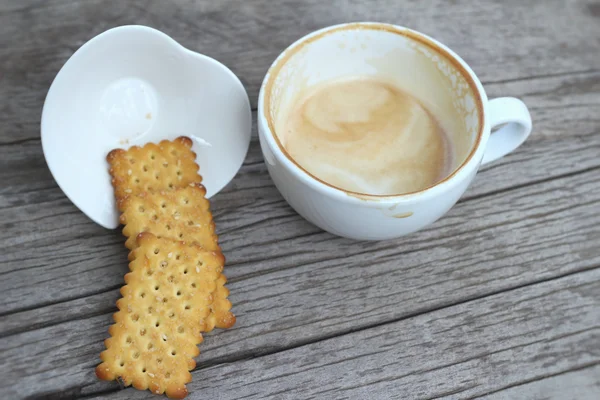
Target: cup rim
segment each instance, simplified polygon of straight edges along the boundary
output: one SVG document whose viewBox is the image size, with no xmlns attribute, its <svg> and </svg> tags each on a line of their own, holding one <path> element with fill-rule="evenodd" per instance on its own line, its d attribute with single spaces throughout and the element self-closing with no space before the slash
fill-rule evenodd
<svg viewBox="0 0 600 400">
<path fill-rule="evenodd" d="M 473 164 L 475 160 L 482 159 L 489 132 L 486 116 L 487 96 L 481 83 L 473 71 L 464 60 L 453 51 L 442 43 L 423 33 L 398 25 L 375 22 L 351 22 L 326 27 L 312 32 L 298 39 L 286 48 L 271 64 L 264 78 L 260 88 L 258 103 L 257 119 L 259 124 L 259 139 L 265 139 L 276 158 L 294 172 L 294 174 L 305 182 L 321 191 L 345 200 L 372 201 L 384 202 L 386 201 L 399 202 L 411 200 L 418 196 L 431 196 L 440 190 L 444 191 L 456 181 L 458 176 L 467 174 L 466 167 Z M 346 190 L 331 184 L 317 177 L 304 168 L 292 158 L 276 135 L 273 121 L 264 105 L 268 100 L 270 88 L 278 71 L 278 67 L 283 66 L 291 56 L 295 54 L 305 46 L 329 34 L 341 31 L 352 31 L 362 30 L 385 31 L 407 37 L 423 44 L 450 62 L 464 78 L 473 92 L 479 117 L 479 125 L 476 138 L 472 148 L 463 162 L 448 175 L 442 179 L 423 189 L 411 192 L 387 195 L 370 194 Z"/>
</svg>

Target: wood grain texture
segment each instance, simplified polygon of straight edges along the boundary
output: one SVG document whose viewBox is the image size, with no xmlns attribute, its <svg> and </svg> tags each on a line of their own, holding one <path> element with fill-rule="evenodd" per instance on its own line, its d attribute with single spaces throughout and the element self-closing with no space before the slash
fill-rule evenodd
<svg viewBox="0 0 600 400">
<path fill-rule="evenodd" d="M 361 243 L 333 237 L 292 216 L 287 225 L 264 224 L 259 233 L 243 227 L 227 236 L 233 239 L 223 243 L 232 259 L 242 251 L 249 251 L 237 264 L 229 265 L 231 298 L 238 321 L 233 329 L 208 337 L 203 346 L 200 364 L 205 366 L 278 352 L 304 344 L 391 322 L 431 310 L 596 267 L 600 264 L 600 224 L 597 206 L 600 201 L 600 172 L 594 170 L 488 196 L 474 198 L 457 207 L 434 227 L 403 240 L 377 243 Z M 105 389 L 111 385 L 98 384 L 93 374 L 94 351 L 99 350 L 113 311 L 111 306 L 104 315 L 71 321 L 6 337 L 7 346 L 0 350 L 0 357 L 10 361 L 10 369 L 1 371 L 9 383 L 23 374 L 33 395 L 39 391 L 56 391 L 68 384 L 75 390 L 87 393 Z M 259 242 L 277 237 L 294 250 L 293 254 L 280 246 Z M 61 305 L 52 305 L 49 310 L 40 309 L 39 314 L 58 315 Z M 29 311 L 23 315 L 13 314 L 5 317 L 8 321 L 27 318 L 35 312 Z M 293 235 L 303 226 L 311 232 L 302 236 Z M 65 347 L 81 349 L 82 353 L 63 352 Z M 105 294 L 115 300 L 118 294 L 114 290 Z M 95 298 L 96 303 L 110 304 L 110 300 Z M 55 344 L 56 336 L 62 336 L 60 346 Z M 41 362 L 30 363 L 32 356 Z M 46 368 L 50 364 L 61 368 Z M 72 308 L 81 304 L 76 300 Z"/>
<path fill-rule="evenodd" d="M 515 399 L 528 400 L 562 400 L 567 399 L 590 400 L 596 400 L 600 395 L 600 364 L 595 364 L 588 367 L 584 367 L 568 373 L 561 374 L 539 379 L 533 379 L 529 382 L 521 384 L 480 397 L 483 400 L 511 400 Z"/>
<path fill-rule="evenodd" d="M 134 22 L 160 28 L 187 47 L 223 61 L 241 78 L 255 107 L 260 82 L 272 60 L 294 40 L 313 30 L 336 23 L 360 20 L 378 20 L 412 27 L 434 36 L 458 52 L 480 76 L 490 97 L 517 96 L 529 105 L 535 126 L 530 140 L 516 152 L 484 168 L 459 204 L 445 217 L 425 231 L 397 240 L 377 243 L 349 241 L 321 231 L 294 213 L 275 189 L 264 166 L 255 131 L 247 159 L 239 174 L 211 203 L 227 261 L 227 273 L 238 323 L 233 330 L 211 334 L 202 347 L 191 398 L 298 398 L 438 398 L 563 398 L 572 394 L 581 399 L 598 398 L 599 333 L 600 199 L 600 70 L 600 0 L 499 1 L 391 0 L 217 1 L 9 0 L 0 3 L 0 245 L 0 391 L 8 398 L 69 398 L 106 393 L 111 398 L 143 395 L 130 390 L 119 392 L 115 383 L 98 382 L 93 373 L 127 267 L 122 235 L 94 225 L 69 202 L 54 182 L 41 154 L 39 118 L 47 88 L 62 65 L 86 40 L 111 27 Z"/>
<path fill-rule="evenodd" d="M 20 144 L 18 153 L 13 146 L 0 146 L 0 162 L 4 163 L 0 176 L 7 183 L 1 197 L 0 222 L 0 239 L 4 244 L 4 251 L 0 256 L 1 290 L 7 297 L 0 307 L 0 315 L 117 289 L 127 268 L 121 234 L 117 231 L 108 231 L 92 223 L 71 204 L 55 185 L 42 159 L 41 149 L 34 143 Z M 228 278 L 235 280 L 242 276 L 319 260 L 326 254 L 335 257 L 332 249 L 345 248 L 340 254 L 374 251 L 398 243 L 418 243 L 427 235 L 421 234 L 383 244 L 356 244 L 323 233 L 297 215 L 284 201 L 270 180 L 257 142 L 253 142 L 243 168 L 226 190 L 213 199 L 212 207 L 220 239 L 228 260 Z M 599 167 L 600 135 L 589 135 L 575 138 L 526 143 L 522 149 L 490 166 L 479 175 L 464 199 L 476 197 Z M 312 251 L 308 250 L 313 242 L 322 240 L 319 235 L 331 241 L 327 244 L 322 244 Z M 430 229 L 443 236 L 444 219 Z M 276 246 L 277 240 L 289 240 L 290 247 Z M 302 244 L 306 251 L 295 247 Z"/>
<path fill-rule="evenodd" d="M 109 28 L 126 24 L 143 24 L 162 30 L 187 47 L 215 58 L 231 68 L 242 80 L 255 107 L 261 81 L 269 66 L 279 53 L 295 40 L 314 30 L 337 23 L 364 20 L 395 23 L 417 29 L 438 39 L 453 49 L 469 63 L 483 82 L 518 83 L 507 88 L 519 88 L 519 82 L 537 79 L 542 76 L 550 78 L 578 72 L 598 72 L 599 68 L 596 55 L 600 52 L 600 41 L 592 39 L 600 37 L 600 18 L 594 10 L 599 1 L 589 0 L 508 1 L 432 0 L 426 1 L 364 0 L 285 0 L 274 3 L 270 0 L 169 1 L 71 0 L 10 0 L 0 5 L 0 121 L 3 131 L 0 143 L 17 142 L 39 137 L 40 113 L 47 89 L 64 62 L 87 40 Z M 520 96 L 518 92 L 508 90 L 497 93 L 506 96 Z"/>
<path fill-rule="evenodd" d="M 370 398 L 397 399 L 470 398 L 540 377 L 541 373 L 554 374 L 600 363 L 600 347 L 593 345 L 600 342 L 600 315 L 597 311 L 600 300 L 600 268 L 595 270 L 441 309 L 430 313 L 307 345 L 279 353 L 230 364 L 223 364 L 195 372 L 190 387 L 194 398 L 244 399 L 363 399 Z M 130 389 L 100 397 L 104 399 L 124 398 L 137 399 L 144 398 L 146 394 Z M 588 397 L 595 393 L 594 385 L 581 392 Z"/>
</svg>

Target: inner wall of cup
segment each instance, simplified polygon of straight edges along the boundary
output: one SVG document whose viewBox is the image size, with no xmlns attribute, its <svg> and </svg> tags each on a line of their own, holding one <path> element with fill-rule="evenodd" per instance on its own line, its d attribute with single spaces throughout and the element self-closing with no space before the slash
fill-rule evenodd
<svg viewBox="0 0 600 400">
<path fill-rule="evenodd" d="M 457 169 L 467 158 L 476 142 L 480 122 L 473 90 L 459 68 L 429 45 L 411 36 L 388 30 L 359 28 L 335 30 L 308 39 L 287 51 L 272 70 L 271 84 L 267 88 L 268 94 L 265 98 L 265 109 L 272 122 L 273 133 L 285 149 L 285 131 L 282 127 L 293 105 L 313 87 L 331 80 L 363 76 L 376 78 L 391 83 L 420 100 L 438 121 L 448 136 L 452 151 L 451 164 L 448 169 L 448 176 Z"/>
</svg>

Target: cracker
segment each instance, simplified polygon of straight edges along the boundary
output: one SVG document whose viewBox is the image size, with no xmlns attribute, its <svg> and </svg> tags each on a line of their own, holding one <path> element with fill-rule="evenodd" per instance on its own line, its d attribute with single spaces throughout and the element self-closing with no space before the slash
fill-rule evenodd
<svg viewBox="0 0 600 400">
<path fill-rule="evenodd" d="M 193 143 L 191 139 L 183 136 L 177 138 L 172 141 L 164 140 L 157 144 L 149 143 L 142 147 L 134 146 L 127 150 L 119 149 L 112 150 L 107 156 L 107 160 L 110 166 L 109 172 L 112 177 L 112 183 L 117 201 L 122 199 L 129 195 L 133 195 L 156 190 L 169 190 L 186 186 L 191 183 L 201 182 L 202 178 L 198 173 L 199 168 L 195 161 L 197 156 L 191 149 Z"/>
<path fill-rule="evenodd" d="M 219 249 L 218 242 L 209 202 L 205 197 L 206 191 L 202 184 L 192 183 L 186 187 L 177 189 L 171 191 L 145 192 L 137 196 L 127 196 L 119 202 L 119 209 L 123 210 L 120 220 L 124 226 L 123 233 L 127 238 L 125 245 L 129 249 L 133 249 L 136 244 L 136 236 L 142 232 L 150 232 L 157 236 L 183 241 L 190 244 L 196 244 L 207 250 L 215 251 Z"/>
<path fill-rule="evenodd" d="M 149 233 L 142 233 L 137 238 L 138 247 L 133 252 L 130 271 L 125 277 L 126 284 L 121 290 L 122 298 L 117 301 L 118 312 L 114 314 L 115 324 L 109 328 L 110 337 L 105 342 L 106 349 L 100 356 L 102 362 L 96 369 L 97 376 L 104 380 L 113 380 L 119 377 L 126 386 L 131 385 L 140 390 L 148 389 L 157 394 L 166 393 L 169 398 L 184 398 L 187 394 L 186 384 L 192 380 L 190 372 L 196 364 L 193 358 L 200 354 L 197 345 L 202 342 L 201 332 L 210 313 L 210 306 L 219 276 L 223 268 L 224 259 L 221 253 L 205 251 L 196 246 L 165 239 L 160 239 Z"/>
<path fill-rule="evenodd" d="M 203 332 L 209 332 L 216 327 L 222 329 L 232 328 L 236 321 L 235 315 L 230 311 L 232 306 L 232 305 L 228 298 L 230 292 L 225 286 L 227 280 L 225 275 L 221 273 L 216 282 L 216 288 L 213 297 L 213 302 L 211 305 L 211 314 L 206 318 L 205 331 Z"/>
<path fill-rule="evenodd" d="M 150 193 L 145 192 L 137 196 L 128 196 L 120 201 L 119 208 L 123 210 L 121 217 L 121 222 L 124 226 L 123 233 L 127 238 L 126 247 L 130 249 L 134 248 L 136 244 L 135 237 L 142 232 L 150 232 L 159 237 L 183 241 L 189 244 L 199 245 L 206 250 L 215 251 L 220 251 L 210 208 L 209 201 L 205 198 L 206 190 L 201 184 L 191 184 L 186 187 L 169 191 Z M 236 320 L 234 314 L 230 312 L 231 304 L 228 298 L 229 292 L 225 286 L 226 278 L 222 273 L 217 282 L 217 288 L 215 292 L 211 315 L 206 320 L 206 332 L 211 331 L 214 327 L 223 328 L 229 328 L 233 326 Z"/>
</svg>

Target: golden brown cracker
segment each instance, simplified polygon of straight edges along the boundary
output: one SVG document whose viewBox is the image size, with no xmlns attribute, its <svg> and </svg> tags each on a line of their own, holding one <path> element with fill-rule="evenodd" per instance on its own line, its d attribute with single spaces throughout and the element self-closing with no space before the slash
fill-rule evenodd
<svg viewBox="0 0 600 400">
<path fill-rule="evenodd" d="M 183 136 L 177 138 L 172 141 L 164 140 L 157 144 L 149 143 L 142 147 L 134 146 L 127 150 L 119 149 L 112 150 L 107 156 L 107 160 L 110 166 L 109 172 L 112 177 L 112 183 L 117 201 L 122 199 L 129 195 L 135 195 L 144 192 L 148 192 L 173 189 L 187 186 L 191 183 L 199 183 L 202 179 L 198 172 L 199 167 L 196 163 L 196 155 L 191 149 L 193 143 L 191 139 Z"/>
<path fill-rule="evenodd" d="M 206 190 L 201 184 L 191 184 L 186 187 L 165 192 L 143 193 L 137 196 L 128 196 L 120 201 L 120 207 L 123 211 L 121 222 L 124 226 L 123 233 L 127 238 L 126 245 L 130 250 L 136 245 L 135 238 L 140 232 L 150 232 L 159 237 L 176 240 L 180 240 L 190 244 L 197 244 L 206 250 L 215 251 L 220 251 L 210 208 L 209 201 L 205 198 Z M 211 306 L 212 312 L 206 322 L 206 332 L 211 331 L 214 327 L 223 328 L 229 328 L 235 324 L 235 315 L 230 312 L 231 304 L 227 297 L 230 293 L 225 286 L 226 278 L 222 273 L 219 278 L 214 296 L 214 301 Z"/>
<path fill-rule="evenodd" d="M 114 380 L 119 376 L 125 385 L 131 385 L 140 390 L 148 389 L 157 394 L 165 393 L 172 398 L 184 398 L 187 394 L 186 384 L 192 379 L 189 371 L 195 367 L 194 358 L 200 353 L 197 346 L 202 340 L 201 331 L 205 329 L 205 321 L 209 315 L 217 280 L 223 268 L 224 259 L 221 253 L 205 251 L 196 246 L 165 239 L 160 239 L 149 233 L 141 233 L 137 239 L 138 247 L 134 250 L 130 267 L 131 272 L 125 276 L 126 285 L 121 289 L 122 298 L 117 301 L 118 312 L 114 314 L 115 324 L 109 328 L 110 338 L 105 341 L 106 349 L 100 356 L 102 362 L 96 369 L 97 376 L 104 380 Z"/>
<path fill-rule="evenodd" d="M 213 295 L 213 302 L 211 305 L 211 312 L 206 321 L 205 332 L 209 332 L 215 327 L 223 329 L 232 328 L 236 321 L 235 315 L 231 311 L 230 312 L 232 305 L 228 298 L 230 292 L 225 286 L 227 280 L 225 274 L 220 274 L 219 278 L 217 279 L 215 291 Z"/>
<path fill-rule="evenodd" d="M 123 210 L 120 220 L 124 226 L 123 233 L 127 238 L 126 247 L 132 250 L 135 246 L 136 236 L 142 232 L 150 232 L 159 237 L 163 237 L 181 241 L 191 244 L 196 244 L 207 250 L 214 251 L 219 250 L 218 242 L 209 202 L 205 197 L 206 191 L 200 183 L 193 183 L 183 188 L 179 188 L 171 191 L 145 192 L 135 196 L 128 196 L 120 201 L 119 208 Z"/>
</svg>

